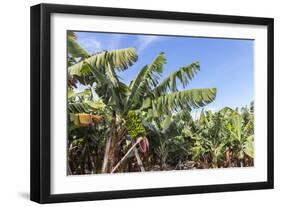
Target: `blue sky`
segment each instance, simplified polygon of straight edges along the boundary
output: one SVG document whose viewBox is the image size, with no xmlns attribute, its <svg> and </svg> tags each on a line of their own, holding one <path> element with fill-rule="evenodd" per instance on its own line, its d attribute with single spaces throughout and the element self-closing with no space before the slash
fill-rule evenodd
<svg viewBox="0 0 281 207">
<path fill-rule="evenodd" d="M 231 39 L 191 37 L 165 36 L 146 35 L 124 34 L 85 32 L 76 32 L 78 42 L 90 53 L 94 53 L 103 50 L 109 50 L 130 47 L 135 47 L 139 56 L 138 61 L 129 69 L 119 74 L 125 83 L 129 83 L 137 74 L 140 69 L 146 64 L 150 64 L 157 55 L 161 52 L 165 52 L 167 63 L 164 67 L 163 79 L 181 66 L 185 66 L 195 61 L 199 61 L 201 68 L 195 77 L 187 87 L 187 89 L 198 88 L 206 88 L 213 87 L 217 88 L 217 96 L 214 102 L 204 108 L 216 111 L 226 106 L 233 108 L 240 107 L 247 105 L 254 99 L 253 82 L 254 69 L 253 62 L 253 54 L 254 40 L 245 40 Z"/>
</svg>

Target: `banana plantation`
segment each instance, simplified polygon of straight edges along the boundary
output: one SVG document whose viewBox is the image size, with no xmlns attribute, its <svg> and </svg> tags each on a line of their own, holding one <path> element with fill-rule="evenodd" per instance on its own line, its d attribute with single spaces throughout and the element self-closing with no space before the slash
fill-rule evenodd
<svg viewBox="0 0 281 207">
<path fill-rule="evenodd" d="M 120 78 L 119 73 L 129 69 L 132 65 L 138 61 L 138 55 L 135 48 L 126 48 L 90 54 L 79 45 L 75 32 L 68 32 L 67 38 L 68 52 L 67 60 L 68 66 L 68 79 L 67 84 L 68 88 L 67 107 L 68 131 L 67 144 L 67 175 L 111 173 L 182 170 L 240 167 L 249 167 L 254 165 L 254 102 L 250 102 L 248 106 L 234 109 L 226 106 L 215 112 L 204 107 L 215 101 L 219 88 L 189 88 L 189 84 L 200 70 L 199 62 L 188 63 L 182 67 L 169 69 L 171 73 L 164 77 L 164 67 L 167 61 L 165 53 L 155 54 L 154 60 L 140 68 L 133 79 L 127 84 Z M 192 112 L 197 111 L 196 117 Z"/>
</svg>

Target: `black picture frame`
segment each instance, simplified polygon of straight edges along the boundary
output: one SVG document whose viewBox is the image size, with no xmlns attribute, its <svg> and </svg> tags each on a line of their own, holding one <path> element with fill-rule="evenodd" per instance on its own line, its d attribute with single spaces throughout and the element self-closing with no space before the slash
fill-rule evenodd
<svg viewBox="0 0 281 207">
<path fill-rule="evenodd" d="M 41 203 L 81 201 L 126 198 L 153 196 L 159 196 L 187 194 L 249 190 L 262 189 L 272 189 L 274 186 L 274 150 L 273 144 L 274 120 L 274 58 L 274 20 L 270 18 L 203 14 L 145 10 L 80 6 L 47 4 L 40 4 L 31 7 L 31 101 L 31 147 L 30 158 L 31 162 L 30 185 L 30 200 Z M 263 182 L 257 182 L 196 186 L 143 189 L 114 191 L 65 194 L 50 194 L 50 171 L 51 167 L 50 158 L 50 128 L 51 115 L 50 104 L 51 96 L 50 51 L 50 31 L 51 33 L 50 16 L 53 13 L 60 13 L 122 17 L 145 18 L 168 20 L 175 20 L 201 22 L 211 22 L 256 25 L 263 25 L 267 26 L 267 63 L 267 102 L 268 106 L 267 111 L 267 181 Z"/>
</svg>

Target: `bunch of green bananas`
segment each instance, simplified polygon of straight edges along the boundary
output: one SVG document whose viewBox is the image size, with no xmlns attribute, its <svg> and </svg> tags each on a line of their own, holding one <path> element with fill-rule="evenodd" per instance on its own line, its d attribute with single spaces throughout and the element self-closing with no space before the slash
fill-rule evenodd
<svg viewBox="0 0 281 207">
<path fill-rule="evenodd" d="M 144 127 L 142 121 L 135 111 L 129 111 L 126 118 L 126 127 L 128 132 L 131 137 L 135 139 L 140 136 L 145 136 L 146 134 L 145 128 Z"/>
</svg>

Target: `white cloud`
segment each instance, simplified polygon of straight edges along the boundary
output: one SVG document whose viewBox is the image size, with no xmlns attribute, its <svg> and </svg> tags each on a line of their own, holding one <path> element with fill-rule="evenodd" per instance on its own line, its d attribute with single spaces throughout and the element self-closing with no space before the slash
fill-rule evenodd
<svg viewBox="0 0 281 207">
<path fill-rule="evenodd" d="M 122 35 L 120 34 L 112 34 L 111 37 L 106 40 L 103 40 L 101 41 L 95 38 L 94 35 L 89 36 L 91 37 L 83 38 L 79 39 L 79 42 L 83 48 L 85 48 L 88 52 L 92 54 L 104 50 L 111 50 L 118 49 L 121 47 L 120 42 L 121 44 Z"/>
<path fill-rule="evenodd" d="M 100 51 L 102 49 L 102 45 L 101 42 L 94 38 L 84 38 L 86 39 L 82 39 L 79 41 L 82 47 L 86 49 L 89 53 L 94 53 Z"/>
<path fill-rule="evenodd" d="M 140 53 L 148 47 L 154 42 L 159 40 L 160 38 L 156 36 L 138 36 L 137 43 L 137 48 L 139 53 Z"/>
<path fill-rule="evenodd" d="M 113 34 L 108 44 L 108 48 L 109 50 L 116 49 L 120 49 L 120 46 L 121 40 L 123 36 L 122 34 Z"/>
</svg>

